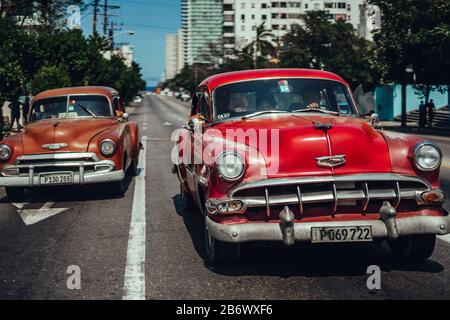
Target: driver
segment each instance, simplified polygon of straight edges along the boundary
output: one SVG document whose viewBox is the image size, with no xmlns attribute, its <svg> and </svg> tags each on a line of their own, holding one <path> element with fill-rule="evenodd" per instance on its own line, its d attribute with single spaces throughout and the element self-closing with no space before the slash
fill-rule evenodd
<svg viewBox="0 0 450 320">
<path fill-rule="evenodd" d="M 241 112 L 247 112 L 249 109 L 249 102 L 247 97 L 243 94 L 235 94 L 231 96 L 230 103 L 230 108 L 229 106 L 230 111 L 238 113 Z"/>
<path fill-rule="evenodd" d="M 273 100 L 272 96 L 264 95 L 259 100 L 257 106 L 258 104 L 258 108 L 257 111 L 268 111 L 276 109 L 275 105 L 276 105 L 275 101 Z"/>
<path fill-rule="evenodd" d="M 306 108 L 313 109 L 317 109 L 319 108 L 320 100 L 320 91 L 310 88 L 307 89 L 306 88 L 303 94 L 303 100 L 306 106 Z"/>
</svg>

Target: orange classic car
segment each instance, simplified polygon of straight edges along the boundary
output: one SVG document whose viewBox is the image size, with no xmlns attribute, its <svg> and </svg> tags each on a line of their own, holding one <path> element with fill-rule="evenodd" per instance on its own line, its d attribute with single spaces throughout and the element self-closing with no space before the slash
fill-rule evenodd
<svg viewBox="0 0 450 320">
<path fill-rule="evenodd" d="M 107 183 L 111 194 L 122 196 L 125 190 L 124 181 L 126 174 L 136 175 L 138 158 L 141 144 L 139 128 L 136 122 L 130 121 L 117 91 L 111 88 L 87 86 L 49 90 L 39 94 L 33 99 L 27 123 L 23 132 L 5 138 L 0 144 L 0 186 L 4 186 L 8 197 L 12 200 L 19 200 L 24 194 L 24 189 L 44 186 Z"/>
</svg>

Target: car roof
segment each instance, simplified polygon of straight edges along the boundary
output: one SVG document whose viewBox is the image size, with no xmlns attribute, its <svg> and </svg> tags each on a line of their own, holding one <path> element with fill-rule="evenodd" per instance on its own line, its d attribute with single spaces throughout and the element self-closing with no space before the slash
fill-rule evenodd
<svg viewBox="0 0 450 320">
<path fill-rule="evenodd" d="M 83 94 L 90 94 L 103 95 L 111 98 L 119 93 L 114 89 L 109 87 L 103 86 L 82 86 L 80 87 L 72 87 L 53 89 L 42 92 L 35 96 L 33 100 L 34 101 L 51 97 L 70 95 Z"/>
<path fill-rule="evenodd" d="M 215 88 L 223 85 L 243 81 L 277 78 L 308 78 L 338 81 L 349 87 L 348 83 L 341 77 L 333 73 L 321 70 L 297 68 L 281 68 L 277 69 L 257 69 L 222 73 L 211 76 L 201 82 L 200 86 L 207 86 L 211 91 Z"/>
</svg>

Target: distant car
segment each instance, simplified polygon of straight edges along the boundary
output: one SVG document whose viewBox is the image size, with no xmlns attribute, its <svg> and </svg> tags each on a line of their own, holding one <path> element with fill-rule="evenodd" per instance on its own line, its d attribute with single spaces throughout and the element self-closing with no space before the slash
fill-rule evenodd
<svg viewBox="0 0 450 320">
<path fill-rule="evenodd" d="M 107 87 L 72 87 L 45 91 L 37 95 L 33 100 L 26 127 L 23 132 L 6 138 L 0 142 L 0 186 L 4 186 L 10 200 L 21 200 L 25 188 L 37 188 L 46 186 L 75 185 L 106 183 L 112 194 L 121 195 L 125 192 L 124 178 L 126 174 L 136 174 L 141 140 L 138 124 L 129 120 L 117 91 Z"/>
<path fill-rule="evenodd" d="M 138 104 L 143 102 L 143 98 L 140 96 L 136 96 L 133 101 L 136 103 L 138 103 Z"/>
<path fill-rule="evenodd" d="M 436 235 L 449 234 L 450 220 L 448 212 L 443 208 L 444 194 L 439 185 L 439 171 L 442 158 L 441 150 L 434 144 L 418 137 L 391 133 L 378 129 L 363 120 L 347 83 L 339 76 L 325 71 L 301 69 L 267 69 L 219 74 L 203 80 L 193 96 L 190 120 L 180 136 L 175 154 L 179 156 L 174 167 L 180 183 L 182 209 L 189 213 L 197 207 L 204 215 L 206 258 L 211 263 L 232 263 L 237 261 L 240 253 L 240 244 L 251 241 L 277 241 L 288 245 L 304 241 L 316 244 L 342 242 L 372 242 L 386 239 L 394 253 L 402 258 L 415 260 L 426 259 L 433 253 Z"/>
<path fill-rule="evenodd" d="M 191 99 L 191 95 L 186 93 L 183 93 L 181 96 L 181 101 L 186 102 L 190 100 Z"/>
</svg>

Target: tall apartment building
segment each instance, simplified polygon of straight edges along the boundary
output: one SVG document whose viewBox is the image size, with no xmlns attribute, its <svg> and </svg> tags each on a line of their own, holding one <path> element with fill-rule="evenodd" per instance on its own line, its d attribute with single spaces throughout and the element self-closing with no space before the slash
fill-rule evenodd
<svg viewBox="0 0 450 320">
<path fill-rule="evenodd" d="M 178 72 L 178 53 L 179 49 L 178 44 L 178 34 L 166 34 L 165 45 L 165 80 L 169 80 L 174 78 Z"/>
<path fill-rule="evenodd" d="M 358 32 L 359 36 L 371 41 L 373 41 L 373 31 L 381 28 L 381 11 L 378 6 L 369 4 L 367 0 L 364 0 L 362 4 L 360 4 L 360 23 L 358 28 Z"/>
<path fill-rule="evenodd" d="M 204 59 L 207 54 L 211 46 L 217 46 L 221 45 L 223 36 L 222 28 L 223 22 L 223 0 L 182 0 L 182 19 L 183 41 L 183 58 L 186 64 L 190 65 L 194 63 L 209 62 Z"/>
<path fill-rule="evenodd" d="M 224 22 L 223 27 L 223 39 L 225 48 L 234 48 L 241 49 L 256 39 L 256 27 L 264 23 L 266 29 L 271 30 L 276 37 L 280 38 L 287 33 L 293 24 L 302 24 L 301 15 L 308 11 L 317 10 L 322 10 L 326 11 L 330 20 L 333 21 L 343 20 L 352 24 L 357 31 L 360 23 L 360 6 L 365 0 L 281 0 L 224 0 L 223 7 Z M 234 33 L 234 43 L 231 39 Z M 230 22 L 234 16 L 234 23 Z"/>
</svg>

